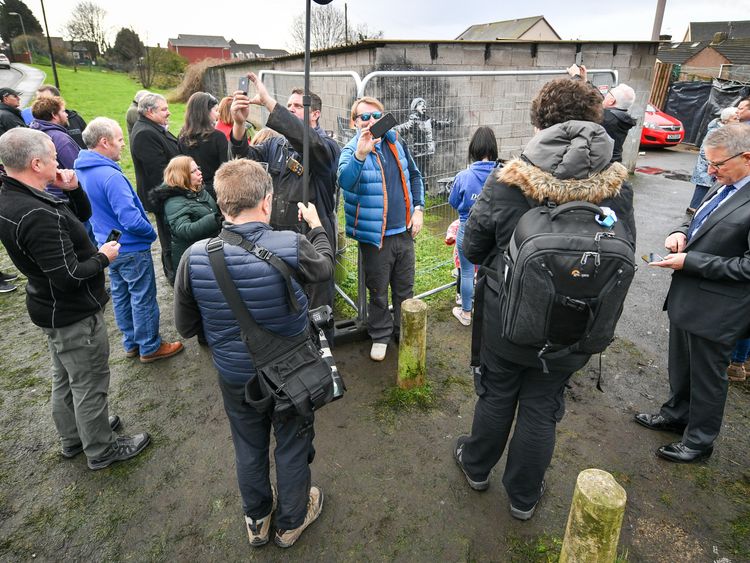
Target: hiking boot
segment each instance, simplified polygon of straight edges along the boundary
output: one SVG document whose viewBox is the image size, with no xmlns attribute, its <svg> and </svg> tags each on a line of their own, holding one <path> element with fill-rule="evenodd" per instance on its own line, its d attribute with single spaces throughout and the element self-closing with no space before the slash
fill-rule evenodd
<svg viewBox="0 0 750 563">
<path fill-rule="evenodd" d="M 141 363 L 149 363 L 174 356 L 183 350 L 184 346 L 180 341 L 169 343 L 163 342 L 155 352 L 147 355 L 141 355 L 140 358 Z"/>
<path fill-rule="evenodd" d="M 18 278 L 18 274 L 7 274 L 3 272 L 0 272 L 0 282 L 10 282 L 14 281 Z"/>
<path fill-rule="evenodd" d="M 17 286 L 5 281 L 0 281 L 0 293 L 8 293 L 16 290 Z"/>
<path fill-rule="evenodd" d="M 511 504 L 510 507 L 510 512 L 511 516 L 519 520 L 526 521 L 530 519 L 534 514 L 536 508 L 539 502 L 544 494 L 546 490 L 546 485 L 545 481 L 542 481 L 539 498 L 535 504 L 529 509 L 524 511 L 516 508 Z"/>
<path fill-rule="evenodd" d="M 272 515 L 276 508 L 277 497 L 276 488 L 272 486 L 272 507 L 269 513 L 260 519 L 254 520 L 245 514 L 245 520 L 248 532 L 250 545 L 253 547 L 259 547 L 268 543 L 270 534 Z"/>
<path fill-rule="evenodd" d="M 61 453 L 63 457 L 70 459 L 76 456 L 82 452 L 83 448 L 82 443 L 78 443 L 67 447 L 62 447 Z M 116 415 L 112 416 L 109 416 L 109 425 L 112 431 L 114 431 L 121 426 L 121 422 L 120 417 Z"/>
<path fill-rule="evenodd" d="M 467 313 L 463 311 L 462 307 L 453 307 L 452 312 L 453 316 L 464 326 L 471 326 L 471 312 Z"/>
<path fill-rule="evenodd" d="M 462 462 L 462 457 L 464 442 L 470 437 L 466 435 L 462 435 L 457 438 L 455 446 L 453 450 L 453 455 L 454 459 L 463 472 L 468 483 L 471 488 L 476 491 L 484 491 L 488 489 L 489 485 L 489 477 L 484 480 L 476 480 L 471 477 L 466 470 Z"/>
<path fill-rule="evenodd" d="M 744 363 L 736 362 L 732 361 L 728 367 L 726 371 L 729 381 L 736 382 L 744 382 L 746 379 L 746 369 Z"/>
<path fill-rule="evenodd" d="M 292 546 L 298 539 L 304 530 L 317 519 L 322 511 L 324 497 L 323 492 L 319 487 L 312 486 L 310 490 L 306 516 L 302 524 L 297 528 L 290 530 L 277 529 L 275 536 L 274 541 L 279 547 L 288 548 Z"/>
<path fill-rule="evenodd" d="M 387 343 L 373 343 L 371 348 L 370 357 L 373 361 L 383 361 L 386 355 L 387 347 Z"/>
<path fill-rule="evenodd" d="M 149 434 L 144 432 L 130 436 L 118 436 L 115 442 L 101 458 L 88 460 L 88 467 L 92 470 L 98 470 L 106 468 L 113 463 L 133 458 L 143 451 L 150 442 L 150 438 Z"/>
</svg>

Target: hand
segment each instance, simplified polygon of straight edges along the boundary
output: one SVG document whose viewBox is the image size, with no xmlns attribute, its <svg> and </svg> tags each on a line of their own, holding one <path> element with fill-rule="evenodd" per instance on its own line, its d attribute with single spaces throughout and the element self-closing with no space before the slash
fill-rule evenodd
<svg viewBox="0 0 750 563">
<path fill-rule="evenodd" d="M 416 237 L 421 230 L 423 225 L 423 210 L 415 210 L 407 227 L 411 230 L 412 238 L 416 238 Z"/>
<path fill-rule="evenodd" d="M 233 94 L 233 100 L 229 110 L 234 123 L 240 125 L 244 128 L 249 115 L 249 110 L 250 100 L 247 95 L 240 91 L 235 91 Z"/>
<path fill-rule="evenodd" d="M 666 256 L 663 260 L 649 263 L 649 265 L 676 270 L 680 270 L 683 269 L 686 257 L 686 253 L 680 252 L 678 253 L 670 254 Z"/>
<path fill-rule="evenodd" d="M 367 157 L 367 156 L 374 148 L 378 141 L 372 137 L 372 135 L 369 129 L 362 129 L 357 145 L 355 155 L 359 161 L 364 161 Z"/>
<path fill-rule="evenodd" d="M 316 209 L 314 204 L 308 203 L 306 208 L 302 202 L 298 202 L 298 216 L 299 220 L 304 220 L 308 225 L 312 229 L 322 226 Z"/>
<path fill-rule="evenodd" d="M 256 95 L 249 99 L 249 104 L 262 105 L 270 112 L 275 108 L 277 102 L 271 97 L 262 81 L 257 76 L 255 73 L 250 72 L 247 75 L 249 79 L 254 85 L 257 91 Z"/>
<path fill-rule="evenodd" d="M 56 172 L 56 177 L 52 185 L 65 191 L 71 191 L 77 189 L 79 186 L 75 171 L 64 169 L 58 169 Z"/>
<path fill-rule="evenodd" d="M 105 255 L 108 259 L 111 264 L 117 257 L 119 255 L 120 243 L 115 241 L 111 241 L 104 244 L 99 248 L 99 252 Z"/>
<path fill-rule="evenodd" d="M 664 244 L 665 248 L 671 252 L 675 253 L 679 253 L 683 252 L 687 243 L 687 237 L 684 233 L 680 232 L 674 232 L 667 237 Z"/>
</svg>

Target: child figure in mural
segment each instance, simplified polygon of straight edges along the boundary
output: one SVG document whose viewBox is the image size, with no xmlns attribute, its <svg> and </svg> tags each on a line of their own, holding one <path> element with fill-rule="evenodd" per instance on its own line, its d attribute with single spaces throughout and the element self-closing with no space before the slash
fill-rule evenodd
<svg viewBox="0 0 750 563">
<path fill-rule="evenodd" d="M 433 129 L 440 129 L 452 125 L 452 120 L 435 120 L 426 114 L 427 104 L 423 98 L 417 97 L 412 100 L 410 106 L 411 112 L 407 121 L 394 127 L 398 134 L 410 140 L 410 148 L 416 164 L 422 175 L 427 190 L 431 179 L 430 162 L 435 152 L 435 144 Z"/>
</svg>

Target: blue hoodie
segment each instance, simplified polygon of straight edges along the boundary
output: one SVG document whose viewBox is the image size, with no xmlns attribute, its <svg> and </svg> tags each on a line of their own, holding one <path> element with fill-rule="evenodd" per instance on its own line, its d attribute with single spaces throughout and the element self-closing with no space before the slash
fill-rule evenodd
<svg viewBox="0 0 750 563">
<path fill-rule="evenodd" d="M 461 222 L 465 222 L 468 218 L 470 211 L 481 191 L 488 176 L 496 166 L 495 161 L 476 161 L 470 165 L 468 169 L 464 170 L 457 174 L 453 182 L 449 200 L 449 204 L 459 212 L 459 218 Z"/>
<path fill-rule="evenodd" d="M 109 158 L 91 150 L 82 150 L 75 162 L 75 171 L 91 203 L 94 233 L 99 245 L 104 243 L 112 229 L 119 229 L 122 233 L 120 240 L 121 247 L 120 253 L 136 252 L 150 249 L 152 243 L 157 236 L 135 191 L 117 163 Z"/>
</svg>

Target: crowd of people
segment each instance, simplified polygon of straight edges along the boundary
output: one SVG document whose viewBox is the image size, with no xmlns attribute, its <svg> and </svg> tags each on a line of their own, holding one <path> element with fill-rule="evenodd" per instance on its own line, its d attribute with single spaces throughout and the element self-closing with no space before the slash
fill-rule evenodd
<svg viewBox="0 0 750 563">
<path fill-rule="evenodd" d="M 424 226 L 425 184 L 418 160 L 396 127 L 375 138 L 371 130 L 388 109 L 375 97 L 356 98 L 349 114 L 356 135 L 342 148 L 319 126 L 323 101 L 312 93 L 306 123 L 303 90 L 292 90 L 285 106 L 277 102 L 253 73 L 248 74 L 255 93 L 237 92 L 220 100 L 205 91 L 191 95 L 178 137 L 168 131 L 170 111 L 165 97 L 140 90 L 127 112 L 128 135 L 135 171 L 135 188 L 119 166 L 126 139 L 118 122 L 102 115 L 85 124 L 50 85 L 40 87 L 26 123 L 15 89 L 0 88 L 0 157 L 6 172 L 0 192 L 0 237 L 14 265 L 27 277 L 26 300 L 30 319 L 46 333 L 53 364 L 52 413 L 65 459 L 85 453 L 89 469 L 98 470 L 140 454 L 151 441 L 147 432 L 119 436 L 120 417 L 109 414 L 109 344 L 103 310 L 111 297 L 124 355 L 146 364 L 170 358 L 185 349 L 182 343 L 161 340 L 156 273 L 150 249 L 158 237 L 164 276 L 174 287 L 175 327 L 184 338 L 195 337 L 212 352 L 235 451 L 238 481 L 249 542 L 256 547 L 272 541 L 286 549 L 322 514 L 323 488 L 312 484 L 310 466 L 314 457 L 314 416 L 277 417 L 254 409 L 246 400 L 257 377 L 253 359 L 219 279 L 212 253 L 221 252 L 240 299 L 260 328 L 282 337 L 296 337 L 309 331 L 309 311 L 334 303 L 333 265 L 337 239 L 337 190 L 343 195 L 346 235 L 358 241 L 368 293 L 367 332 L 371 341 L 370 359 L 380 363 L 399 336 L 401 303 L 414 295 L 415 240 Z M 572 374 L 586 364 L 591 354 L 576 352 L 544 360 L 536 348 L 514 342 L 502 332 L 498 313 L 509 298 L 497 276 L 515 228 L 526 212 L 542 204 L 584 201 L 609 210 L 634 249 L 636 235 L 632 190 L 621 162 L 623 142 L 636 120 L 628 113 L 635 99 L 633 89 L 621 84 L 603 96 L 586 81 L 585 67 L 572 66 L 569 77 L 545 83 L 531 103 L 531 120 L 536 132 L 519 157 L 500 163 L 497 139 L 490 127 L 477 127 L 468 146 L 469 167 L 455 177 L 449 199 L 459 216 L 460 305 L 452 312 L 461 325 L 471 326 L 480 361 L 474 373 L 477 401 L 470 433 L 457 438 L 452 454 L 472 490 L 487 490 L 492 470 L 508 447 L 503 481 L 514 519 L 531 519 L 546 488 L 544 476 L 554 453 L 556 426 L 564 414 L 564 389 Z M 666 307 L 670 320 L 669 373 L 670 395 L 658 414 L 638 414 L 635 421 L 654 430 L 677 432 L 682 438 L 657 450 L 668 461 L 691 462 L 709 458 L 720 429 L 728 384 L 747 359 L 750 331 L 745 304 L 750 298 L 750 100 L 746 99 L 722 113 L 703 143 L 695 176 L 696 190 L 686 222 L 669 233 L 664 244 L 670 253 L 651 265 L 674 270 Z M 265 128 L 250 136 L 247 123 L 253 104 L 269 112 Z M 269 469 L 270 432 L 275 436 L 276 483 L 272 485 Z M 418 97 L 413 103 L 414 123 L 425 121 L 426 102 Z M 0 292 L 12 283 L 14 275 L 0 274 Z M 303 137 L 309 135 L 309 160 L 303 160 Z M 309 194 L 303 183 L 304 167 L 309 167 Z"/>
</svg>

